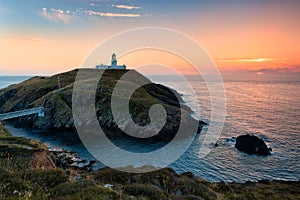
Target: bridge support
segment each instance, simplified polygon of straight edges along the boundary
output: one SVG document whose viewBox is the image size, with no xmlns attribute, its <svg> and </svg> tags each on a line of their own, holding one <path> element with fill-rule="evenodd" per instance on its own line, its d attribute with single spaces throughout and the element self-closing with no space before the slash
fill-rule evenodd
<svg viewBox="0 0 300 200">
<path fill-rule="evenodd" d="M 38 117 L 40 118 L 44 118 L 45 117 L 45 113 L 44 110 L 40 110 L 38 113 Z"/>
</svg>

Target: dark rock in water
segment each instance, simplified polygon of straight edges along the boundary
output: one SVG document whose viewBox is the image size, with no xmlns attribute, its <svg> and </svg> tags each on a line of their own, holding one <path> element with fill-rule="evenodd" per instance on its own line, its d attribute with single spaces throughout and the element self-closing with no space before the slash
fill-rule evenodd
<svg viewBox="0 0 300 200">
<path fill-rule="evenodd" d="M 200 133 L 202 130 L 203 126 L 207 126 L 208 124 L 206 122 L 199 120 L 198 125 L 197 134 L 201 134 Z"/>
<path fill-rule="evenodd" d="M 200 120 L 199 122 L 199 126 L 206 126 L 209 125 L 205 122 Z"/>
<path fill-rule="evenodd" d="M 268 148 L 264 141 L 256 136 L 247 134 L 247 135 L 238 136 L 236 139 L 235 147 L 240 151 L 250 154 L 262 155 L 265 156 L 270 155 L 270 148 Z"/>
</svg>

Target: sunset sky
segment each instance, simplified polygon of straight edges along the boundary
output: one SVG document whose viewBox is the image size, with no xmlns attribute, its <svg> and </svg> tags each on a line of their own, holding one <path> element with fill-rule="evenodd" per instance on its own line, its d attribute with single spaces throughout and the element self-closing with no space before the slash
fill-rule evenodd
<svg viewBox="0 0 300 200">
<path fill-rule="evenodd" d="M 264 74 L 290 74 L 300 73 L 300 1 L 294 0 L 273 0 L 235 1 L 167 1 L 125 0 L 120 1 L 96 0 L 92 1 L 88 0 L 0 0 L 0 75 L 51 74 L 80 67 L 91 51 L 100 43 L 112 35 L 132 28 L 149 27 L 153 26 L 173 29 L 183 33 L 192 38 L 205 48 L 220 70 L 225 73 L 234 72 Z M 185 62 L 178 61 L 170 56 L 159 56 L 167 61 L 174 60 L 170 64 L 184 72 L 187 67 Z M 129 60 L 138 58 L 130 55 L 124 61 L 130 62 L 129 68 L 134 68 L 135 63 Z M 110 58 L 98 62 L 108 63 Z M 142 55 L 137 57 L 140 59 L 145 59 Z"/>
</svg>

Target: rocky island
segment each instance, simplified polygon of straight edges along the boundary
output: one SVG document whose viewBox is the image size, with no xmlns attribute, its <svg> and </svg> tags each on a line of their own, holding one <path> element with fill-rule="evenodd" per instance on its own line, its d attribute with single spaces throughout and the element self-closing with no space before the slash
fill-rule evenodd
<svg viewBox="0 0 300 200">
<path fill-rule="evenodd" d="M 237 137 L 235 146 L 238 150 L 249 154 L 253 154 L 258 155 L 267 156 L 271 154 L 272 149 L 267 147 L 267 146 L 264 141 L 256 136 L 247 134 L 248 135 L 242 135 Z"/>
</svg>

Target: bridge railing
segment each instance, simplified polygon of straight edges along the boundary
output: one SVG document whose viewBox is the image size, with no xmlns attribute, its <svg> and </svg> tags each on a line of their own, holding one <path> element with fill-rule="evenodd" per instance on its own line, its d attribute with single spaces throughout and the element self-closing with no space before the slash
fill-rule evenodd
<svg viewBox="0 0 300 200">
<path fill-rule="evenodd" d="M 29 115 L 36 114 L 44 111 L 44 108 L 42 107 L 36 107 L 38 108 L 34 108 L 23 110 L 17 111 L 6 113 L 0 114 L 0 120 L 5 120 L 19 117 Z"/>
</svg>

